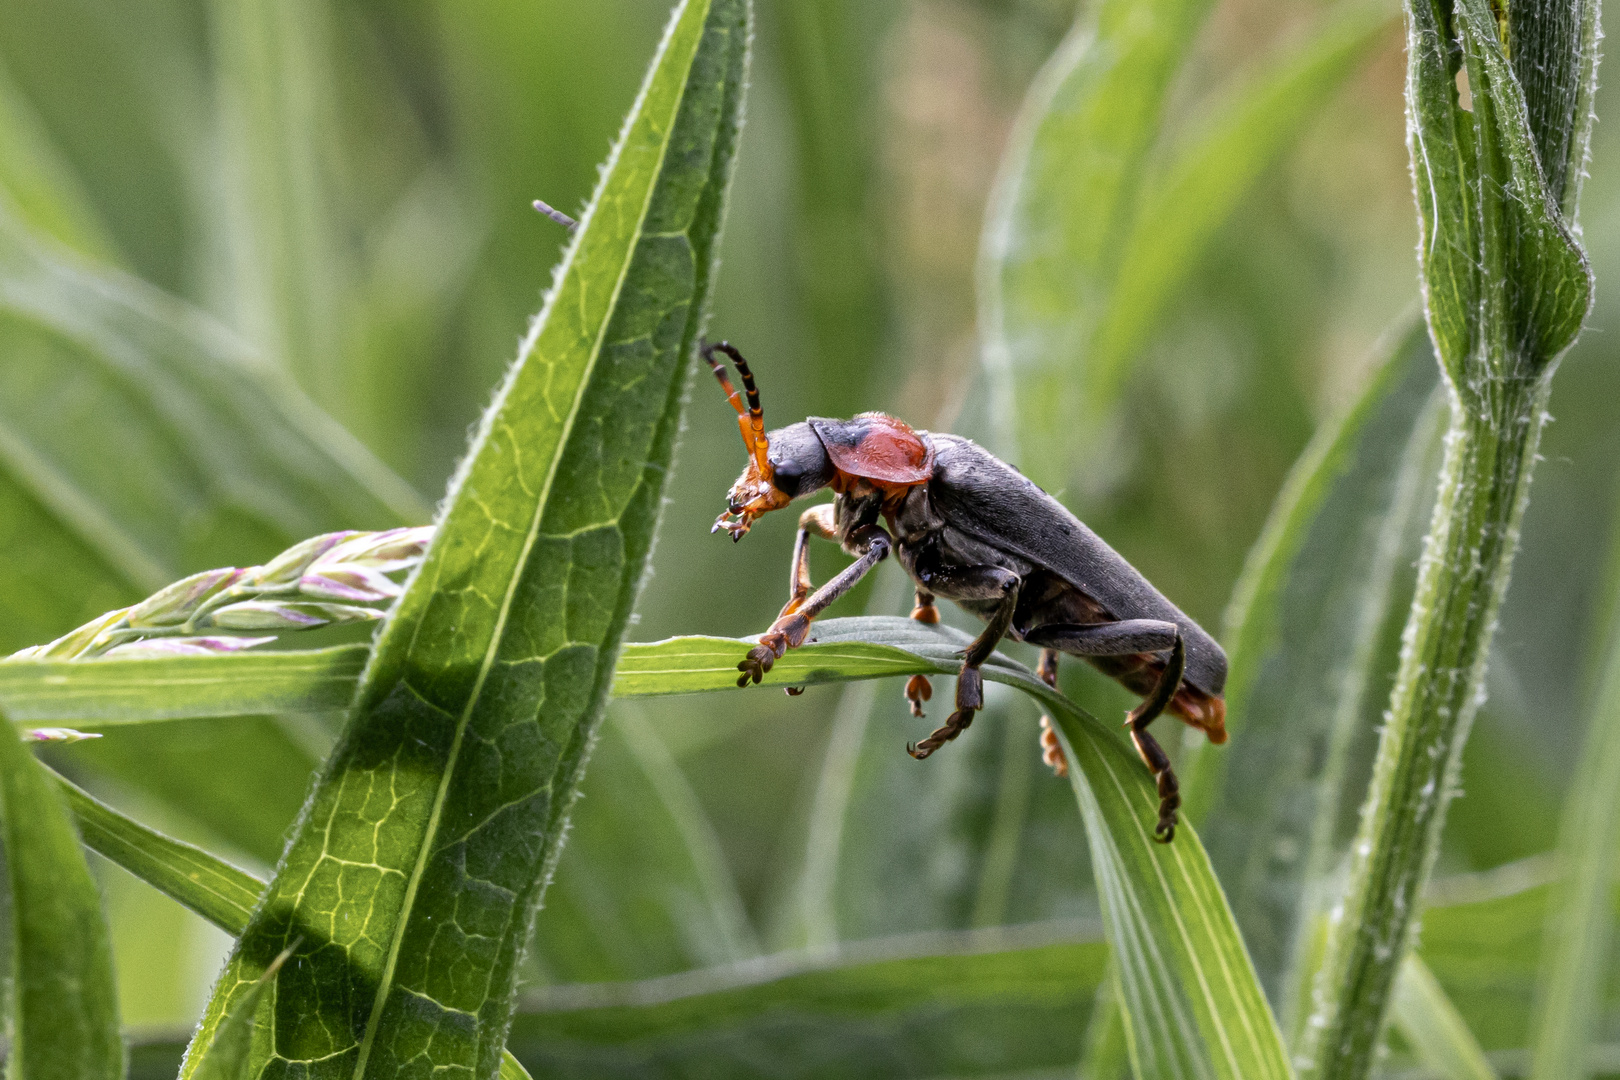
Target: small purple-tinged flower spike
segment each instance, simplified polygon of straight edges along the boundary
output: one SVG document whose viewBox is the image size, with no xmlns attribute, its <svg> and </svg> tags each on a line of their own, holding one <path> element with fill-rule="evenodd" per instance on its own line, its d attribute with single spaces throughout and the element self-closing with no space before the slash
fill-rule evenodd
<svg viewBox="0 0 1620 1080">
<path fill-rule="evenodd" d="M 177 656 L 214 655 L 234 652 L 275 641 L 275 636 L 251 637 L 213 637 L 150 638 L 115 646 L 101 655 L 105 659 L 153 659 Z"/>
<path fill-rule="evenodd" d="M 403 591 L 403 587 L 378 570 L 353 565 L 318 567 L 299 581 L 299 591 L 301 595 L 314 598 L 362 603 L 395 598 Z"/>
<path fill-rule="evenodd" d="M 226 568 L 198 573 L 169 585 L 128 610 L 129 624 L 136 627 L 152 627 L 184 624 L 202 603 L 238 582 L 248 572 L 240 569 Z"/>
<path fill-rule="evenodd" d="M 327 567 L 340 563 L 346 566 L 359 566 L 388 573 L 409 566 L 421 558 L 435 531 L 433 525 L 393 529 L 380 532 L 355 534 L 352 538 L 325 554 L 314 569 L 324 573 Z"/>
<path fill-rule="evenodd" d="M 69 728 L 51 727 L 24 729 L 19 733 L 23 742 L 41 742 L 70 743 L 103 737 L 100 733 L 84 732 Z"/>
<path fill-rule="evenodd" d="M 324 534 L 307 539 L 286 550 L 257 571 L 254 577 L 256 582 L 262 585 L 291 584 L 305 574 L 321 557 L 353 537 L 370 535 L 351 530 Z"/>
<path fill-rule="evenodd" d="M 332 603 L 289 601 L 245 601 L 223 607 L 204 617 L 199 623 L 232 630 L 296 630 L 311 629 L 330 624 L 377 620 L 383 618 L 383 612 L 370 608 Z"/>
<path fill-rule="evenodd" d="M 74 659 L 86 651 L 103 631 L 119 623 L 126 615 L 129 609 L 119 609 L 107 613 L 55 640 L 45 644 L 26 648 L 10 655 L 6 660 L 36 660 L 41 661 Z"/>
</svg>

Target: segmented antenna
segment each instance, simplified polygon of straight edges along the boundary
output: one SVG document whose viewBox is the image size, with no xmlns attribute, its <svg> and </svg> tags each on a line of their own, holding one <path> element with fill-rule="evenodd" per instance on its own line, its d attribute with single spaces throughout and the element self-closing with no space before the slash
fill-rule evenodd
<svg viewBox="0 0 1620 1080">
<path fill-rule="evenodd" d="M 768 445 L 759 393 L 754 378 L 746 360 L 738 350 L 726 340 L 704 345 L 702 355 L 717 377 L 729 401 L 739 416 L 739 428 L 746 446 L 754 458 L 761 475 L 768 478 L 770 474 L 767 456 Z M 743 383 L 747 399 L 747 408 L 725 371 L 724 363 L 716 357 L 717 351 L 730 358 Z"/>
</svg>

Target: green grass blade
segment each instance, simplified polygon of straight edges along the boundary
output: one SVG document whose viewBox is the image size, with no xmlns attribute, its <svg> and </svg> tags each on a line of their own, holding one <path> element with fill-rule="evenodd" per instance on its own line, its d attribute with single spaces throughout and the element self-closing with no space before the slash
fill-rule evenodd
<svg viewBox="0 0 1620 1080">
<path fill-rule="evenodd" d="M 82 843 L 235 937 L 243 932 L 265 886 L 264 882 L 201 849 L 166 836 L 131 819 L 99 801 L 64 778 L 56 777 L 57 785 L 73 815 Z"/>
<path fill-rule="evenodd" d="M 1560 210 L 1566 191 L 1550 187 L 1537 155 L 1539 132 L 1505 52 L 1498 21 L 1487 0 L 1463 0 L 1454 6 L 1416 0 L 1409 5 L 1408 90 L 1409 134 L 1422 239 L 1419 250 L 1429 325 L 1453 403 L 1433 522 L 1425 544 L 1399 668 L 1353 853 L 1341 917 L 1330 927 L 1304 1054 L 1312 1077 L 1359 1080 L 1372 1068 L 1400 958 L 1410 946 L 1421 891 L 1437 854 L 1447 803 L 1456 786 L 1463 747 L 1479 705 L 1491 639 L 1512 566 L 1557 358 L 1576 338 L 1590 303 L 1592 282 L 1585 256 Z M 1566 56 L 1540 58 L 1554 72 L 1572 73 L 1592 66 L 1574 7 L 1514 12 L 1514 28 L 1558 28 Z M 1461 56 L 1472 92 L 1471 111 L 1457 101 L 1454 61 Z"/>
<path fill-rule="evenodd" d="M 0 706 L 19 724 L 73 720 L 92 727 L 198 718 L 341 710 L 347 707 L 371 649 L 356 644 L 319 650 L 238 653 L 156 659 L 0 663 Z"/>
<path fill-rule="evenodd" d="M 1311 974 L 1301 966 L 1302 930 L 1311 923 L 1311 903 L 1342 854 L 1335 831 L 1347 793 L 1347 757 L 1364 722 L 1363 697 L 1379 657 L 1376 648 L 1410 527 L 1434 474 L 1435 448 L 1443 417 L 1432 351 L 1422 325 L 1410 319 L 1357 404 L 1336 424 L 1325 425 L 1290 474 L 1233 595 L 1226 637 L 1233 672 L 1227 686 L 1229 748 L 1199 747 L 1185 771 L 1185 806 L 1199 828 L 1269 996 L 1292 1031 L 1293 986 Z"/>
<path fill-rule="evenodd" d="M 513 997 L 517 958 L 556 854 L 644 567 L 679 418 L 687 368 L 705 311 L 740 117 L 749 17 L 745 0 L 692 0 L 679 6 L 521 356 L 488 411 L 449 496 L 434 543 L 379 638 L 348 729 L 317 783 L 267 896 L 216 987 L 194 1045 L 202 1045 L 273 954 L 301 935 L 308 951 L 279 977 L 274 1006 L 262 1002 L 253 1060 L 260 1069 L 277 1060 L 319 1077 L 391 1076 L 430 1044 L 435 1063 L 494 1075 Z"/>
<path fill-rule="evenodd" d="M 1608 974 L 1615 917 L 1612 886 L 1620 835 L 1620 709 L 1620 621 L 1609 630 L 1610 645 L 1589 716 L 1589 727 L 1566 798 L 1557 854 L 1563 875 L 1555 885 L 1537 1001 L 1532 1077 L 1543 1080 L 1581 1075 L 1602 1014 L 1603 987 Z"/>
<path fill-rule="evenodd" d="M 1065 41 L 1036 77 L 1023 106 L 988 209 L 980 261 L 980 317 L 987 363 L 999 372 L 1000 445 L 1051 490 L 1064 485 L 1076 450 L 1066 435 L 1107 414 L 1086 344 L 1104 312 L 1138 203 L 1148 153 L 1158 136 L 1165 99 L 1210 5 L 1207 0 L 1106 0 L 1086 7 Z M 1018 454 L 1017 432 L 1027 433 L 1042 455 Z"/>
<path fill-rule="evenodd" d="M 1395 984 L 1391 1007 L 1391 1017 L 1394 1027 L 1414 1050 L 1420 1061 L 1446 1080 L 1497 1080 L 1497 1075 L 1479 1044 L 1433 974 L 1417 954 L 1411 953 L 1404 959 Z"/>
<path fill-rule="evenodd" d="M 641 983 L 549 988 L 528 994 L 513 1025 L 510 1047 L 537 1075 L 559 1077 L 637 1077 L 702 1076 L 711 1080 L 750 1080 L 769 1075 L 811 1076 L 848 1080 L 906 1080 L 942 1077 L 994 1077 L 1073 1067 L 1085 1016 L 1105 969 L 1107 950 L 1100 942 L 1055 938 L 1052 927 L 1033 927 L 1021 930 L 918 935 L 813 952 L 777 954 L 725 969 L 697 971 Z"/>
<path fill-rule="evenodd" d="M 62 1076 L 81 1080 L 121 1080 L 126 1060 L 120 1031 L 109 934 L 97 890 L 60 797 L 45 770 L 22 745 L 10 724 L 0 715 L 0 823 L 11 896 L 12 1017 L 8 1075 L 24 1080 L 50 1080 Z"/>
<path fill-rule="evenodd" d="M 1166 306 L 1243 196 L 1274 162 L 1392 25 L 1391 13 L 1383 4 L 1368 4 L 1337 13 L 1304 47 L 1288 51 L 1272 70 L 1261 75 L 1234 100 L 1221 105 L 1213 129 L 1179 152 L 1147 184 L 1129 237 L 1125 240 L 1110 303 L 1103 309 L 1086 370 L 1102 409 L 1119 397 L 1132 360 L 1150 338 Z"/>
<path fill-rule="evenodd" d="M 984 667 L 985 678 L 1017 687 L 1051 708 L 1070 751 L 1071 776 L 1086 826 L 1110 940 L 1120 959 L 1125 1008 L 1132 1035 L 1133 1059 L 1139 1074 L 1160 1076 L 1283 1077 L 1291 1075 L 1281 1041 L 1230 912 L 1195 831 L 1188 825 L 1169 846 L 1150 840 L 1158 802 L 1146 770 L 1108 728 L 1035 679 L 1027 669 L 997 654 Z M 968 635 L 904 618 L 865 617 L 817 622 L 816 643 L 789 652 L 766 677 L 767 684 L 788 685 L 910 673 L 955 674 Z M 623 695 L 735 688 L 735 664 L 746 652 L 745 642 L 710 638 L 680 638 L 627 650 L 615 692 Z"/>
<path fill-rule="evenodd" d="M 196 570 L 262 560 L 305 537 L 338 528 L 388 527 L 424 520 L 427 511 L 419 498 L 310 404 L 287 389 L 237 341 L 207 317 L 133 279 L 88 263 L 32 235 L 0 205 L 0 481 L 0 524 L 9 557 L 0 561 L 0 653 L 42 641 Z"/>
</svg>

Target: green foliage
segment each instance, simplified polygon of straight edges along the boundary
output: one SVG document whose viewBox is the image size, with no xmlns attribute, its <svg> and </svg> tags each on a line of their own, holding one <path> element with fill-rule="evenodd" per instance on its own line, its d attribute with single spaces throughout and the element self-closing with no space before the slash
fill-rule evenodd
<svg viewBox="0 0 1620 1080">
<path fill-rule="evenodd" d="M 323 0 L 0 0 L 0 653 L 50 642 L 0 663 L 0 707 L 14 724 L 73 727 L 94 740 L 7 752 L 0 801 L 8 870 L 14 1076 L 117 1074 L 117 999 L 140 1077 L 193 1076 L 402 1075 L 551 1076 L 1061 1076 L 1287 1076 L 1329 1042 L 1348 1049 L 1318 1071 L 1433 1076 L 1576 1075 L 1620 1013 L 1602 979 L 1613 929 L 1612 604 L 1600 597 L 1620 379 L 1599 335 L 1572 349 L 1553 398 L 1549 373 L 1586 315 L 1591 282 L 1574 223 L 1595 100 L 1596 5 L 1417 4 L 1410 20 L 1410 101 L 1428 331 L 1410 319 L 1410 176 L 1393 134 L 1395 30 L 1388 7 L 1100 0 L 991 0 L 903 5 L 761 0 L 748 147 L 737 147 L 751 17 L 743 0 L 624 2 L 333 4 Z M 896 675 L 954 676 L 965 634 L 900 619 L 910 582 L 889 566 L 775 668 L 763 688 L 736 689 L 736 661 L 776 607 L 793 515 L 770 515 L 739 548 L 704 534 L 739 458 L 732 417 L 706 378 L 682 406 L 711 297 L 713 326 L 754 361 L 772 424 L 875 407 L 980 439 L 1041 480 L 1207 627 L 1229 591 L 1229 746 L 1166 739 L 1187 797 L 1175 844 L 1150 842 L 1157 797 L 1113 723 L 1128 695 L 1081 664 L 1065 664 L 1061 693 L 1031 678 L 1023 645 L 1005 642 L 974 730 L 922 765 L 900 749 L 933 722 L 906 718 Z M 437 493 L 564 237 L 526 207 L 538 195 L 583 219 L 440 507 L 432 552 L 373 642 L 355 627 L 406 586 L 377 574 L 275 571 L 288 544 L 318 559 L 333 532 L 426 522 L 425 501 L 380 460 Z M 1362 835 L 1355 821 L 1413 595 L 1413 624 Z M 1054 781 L 1034 745 L 1037 710 L 1056 717 L 1072 783 Z M 1523 499 L 1547 401 L 1558 410 L 1534 510 Z M 319 620 L 333 625 L 246 651 L 201 633 L 286 631 Z M 979 207 L 991 201 L 977 259 L 982 369 L 969 325 Z M 740 178 L 719 279 L 714 274 L 732 162 Z M 1602 223 L 1615 197 L 1595 168 L 1586 217 Z M 1420 574 L 1419 537 L 1437 471 L 1444 483 Z M 1492 699 L 1463 758 L 1488 652 Z M 199 1028 L 191 1009 L 229 950 L 237 940 Z M 1521 586 L 1501 602 L 1522 518 Z M 1442 471 L 1440 414 L 1448 387 L 1456 407 Z M 1591 229 L 1594 265 L 1613 263 L 1608 229 Z M 1468 796 L 1439 833 L 1460 768 Z M 101 1054 L 69 1070 L 38 1056 Z"/>
</svg>

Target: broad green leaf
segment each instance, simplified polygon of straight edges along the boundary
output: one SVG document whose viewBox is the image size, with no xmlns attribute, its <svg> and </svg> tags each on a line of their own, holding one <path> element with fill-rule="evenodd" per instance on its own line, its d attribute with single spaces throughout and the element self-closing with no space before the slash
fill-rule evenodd
<svg viewBox="0 0 1620 1080">
<path fill-rule="evenodd" d="M 527 961 L 547 983 L 626 981 L 739 961 L 757 953 L 758 947 L 713 830 L 686 778 L 639 707 L 626 702 L 611 709 L 602 726 L 579 802 L 571 814 L 569 839 L 536 923 Z"/>
<path fill-rule="evenodd" d="M 1070 774 L 1085 824 L 1111 944 L 1119 957 L 1133 1061 L 1139 1074 L 1161 1076 L 1285 1077 L 1291 1075 L 1277 1029 L 1218 884 L 1194 829 L 1187 824 L 1169 846 L 1153 842 L 1150 835 L 1159 803 L 1146 770 L 1111 730 L 1033 677 L 1029 670 L 997 654 L 984 665 L 985 678 L 1017 687 L 1041 702 L 1055 716 L 1072 762 Z M 955 674 L 967 634 L 902 618 L 865 617 L 816 623 L 817 643 L 789 652 L 766 677 L 767 684 L 782 685 L 907 673 Z M 746 652 L 745 642 L 706 638 L 679 638 L 637 649 L 646 666 L 615 687 L 620 694 L 655 693 L 654 670 L 680 690 L 735 688 L 735 664 Z"/>
<path fill-rule="evenodd" d="M 1071 32 L 1035 78 L 1023 105 L 991 199 L 980 256 L 980 319 L 988 364 L 1002 372 L 995 385 L 1003 397 L 1017 391 L 1018 428 L 1046 434 L 1074 430 L 1106 414 L 1097 401 L 1098 380 L 1085 364 L 1089 341 L 1105 309 L 1138 205 L 1144 165 L 1158 133 L 1165 99 L 1210 5 L 1207 0 L 1104 0 L 1084 7 Z M 1011 454 L 1029 465 L 1036 480 L 1050 488 L 1060 487 L 1070 473 L 1067 440 L 1044 440 L 1038 470 L 1032 454 Z M 1011 399 L 999 404 L 1004 450 L 1015 451 Z"/>
<path fill-rule="evenodd" d="M 1422 1062 L 1446 1080 L 1496 1080 L 1497 1076 L 1475 1038 L 1435 977 L 1417 954 L 1409 953 L 1403 962 L 1395 984 L 1391 1008 L 1392 1024 Z"/>
<path fill-rule="evenodd" d="M 87 846 L 232 935 L 240 935 L 264 888 L 263 882 L 195 846 L 168 837 L 111 809 L 62 777 L 57 777 L 57 784 L 75 820 L 81 840 Z"/>
<path fill-rule="evenodd" d="M 1197 822 L 1264 986 L 1290 1031 L 1296 985 L 1310 973 L 1301 969 L 1302 930 L 1308 926 L 1328 876 L 1344 852 L 1336 831 L 1344 803 L 1355 799 L 1347 758 L 1364 721 L 1363 696 L 1382 657 L 1375 648 L 1387 613 L 1398 563 L 1412 556 L 1403 543 L 1434 474 L 1441 411 L 1433 354 L 1423 327 L 1409 320 L 1355 406 L 1336 423 L 1324 426 L 1293 468 L 1235 591 L 1227 619 L 1231 669 L 1227 692 L 1230 747 L 1196 749 L 1184 786 L 1188 814 Z"/>
<path fill-rule="evenodd" d="M 0 705 L 16 723 L 74 721 L 87 728 L 183 719 L 342 710 L 348 706 L 370 649 L 357 645 L 317 650 L 239 653 L 154 659 L 0 663 Z"/>
<path fill-rule="evenodd" d="M 1469 730 L 1481 702 L 1486 662 L 1516 549 L 1557 359 L 1578 334 L 1593 295 L 1590 268 L 1561 209 L 1566 191 L 1550 187 L 1537 153 L 1547 113 L 1532 115 L 1505 51 L 1513 33 L 1558 43 L 1538 56 L 1535 76 L 1572 77 L 1595 66 L 1595 39 L 1578 32 L 1582 14 L 1574 7 L 1532 8 L 1512 15 L 1507 45 L 1489 0 L 1412 0 L 1408 22 L 1408 127 L 1421 235 L 1419 252 L 1428 322 L 1453 403 L 1432 527 L 1425 543 L 1398 671 L 1352 856 L 1341 915 L 1330 927 L 1302 1056 L 1312 1077 L 1361 1080 L 1372 1067 L 1400 959 L 1413 940 L 1418 897 L 1435 858 Z M 1455 78 L 1459 59 L 1466 71 L 1473 107 L 1461 109 Z M 1566 127 L 1585 131 L 1585 117 Z M 1585 160 L 1584 134 L 1576 156 Z"/>
<path fill-rule="evenodd" d="M 1178 149 L 1161 173 L 1148 178 L 1129 237 L 1124 242 L 1110 301 L 1101 313 L 1084 371 L 1098 402 L 1091 408 L 1102 411 L 1119 396 L 1130 362 L 1150 338 L 1166 306 L 1239 201 L 1274 162 L 1392 24 L 1391 13 L 1384 4 L 1358 4 L 1328 17 L 1326 25 L 1303 47 L 1288 51 L 1233 100 L 1220 105 L 1211 129 L 1190 146 Z"/>
<path fill-rule="evenodd" d="M 47 774 L 0 715 L 0 821 L 10 892 L 12 1008 L 8 1075 L 23 1080 L 122 1080 L 125 1052 L 120 1032 L 109 936 L 98 893 L 61 799 Z"/>
<path fill-rule="evenodd" d="M 236 340 L 202 314 L 122 274 L 98 268 L 30 233 L 0 206 L 0 538 L 9 556 L 0 563 L 0 653 L 40 642 L 199 569 L 261 561 L 303 537 L 338 528 L 388 527 L 424 519 L 422 502 L 331 422 L 282 384 Z"/>
<path fill-rule="evenodd" d="M 740 116 L 749 20 L 746 0 L 691 0 L 678 8 L 546 302 L 451 488 L 434 542 L 379 638 L 348 728 L 318 780 L 267 895 L 216 986 L 193 1046 L 202 1045 L 276 952 L 301 935 L 306 949 L 260 1006 L 252 1061 L 254 1070 L 297 1068 L 312 1077 L 390 1076 L 430 1057 L 435 1067 L 488 1078 L 495 1073 L 513 996 L 517 960 L 560 842 L 643 571 L 679 418 L 687 368 L 705 311 Z"/>
<path fill-rule="evenodd" d="M 641 983 L 549 988 L 528 993 L 513 1026 L 510 1048 L 538 1076 L 584 1080 L 700 1076 L 714 1080 L 777 1078 L 866 1078 L 1003 1077 L 1031 1071 L 1073 1068 L 1087 1011 L 1105 967 L 1107 950 L 1100 942 L 1057 939 L 1050 927 L 928 935 L 882 940 L 817 952 L 777 954 L 725 969 L 697 971 Z"/>
</svg>

